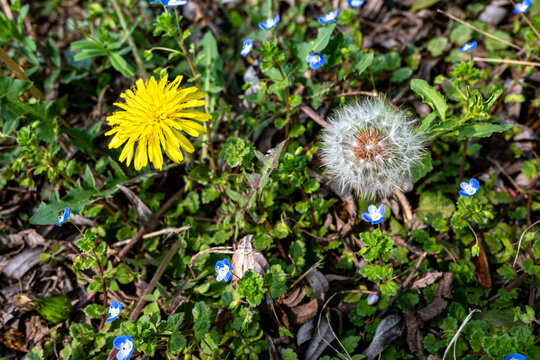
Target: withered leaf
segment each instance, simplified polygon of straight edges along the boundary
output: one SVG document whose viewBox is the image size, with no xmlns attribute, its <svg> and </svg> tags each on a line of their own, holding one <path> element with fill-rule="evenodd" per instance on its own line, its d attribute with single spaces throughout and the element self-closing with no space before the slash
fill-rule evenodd
<svg viewBox="0 0 540 360">
<path fill-rule="evenodd" d="M 412 289 L 419 289 L 424 288 L 433 283 L 443 276 L 443 274 L 444 273 L 435 271 L 436 272 L 431 272 L 427 273 L 424 277 L 415 281 L 414 282 L 411 288 Z"/>
<path fill-rule="evenodd" d="M 263 276 L 269 268 L 269 265 L 267 261 L 261 253 L 252 247 L 251 240 L 254 236 L 250 234 L 244 237 L 238 242 L 237 247 L 232 257 L 231 262 L 235 274 L 241 279 L 248 270 L 254 270 Z M 238 280 L 238 277 L 233 277 L 231 282 L 235 287 Z"/>
<path fill-rule="evenodd" d="M 303 286 L 300 286 L 295 289 L 283 300 L 283 304 L 289 307 L 293 307 L 297 305 L 302 301 L 305 296 L 305 291 Z"/>
<path fill-rule="evenodd" d="M 306 277 L 310 286 L 313 291 L 314 295 L 315 295 L 319 306 L 323 305 L 325 299 L 325 295 L 329 288 L 328 282 L 323 274 L 316 269 L 312 269 L 307 275 Z"/>
<path fill-rule="evenodd" d="M 377 328 L 376 332 L 372 341 L 369 346 L 363 353 L 368 360 L 373 360 L 389 346 L 391 342 L 401 335 L 404 329 L 404 325 L 399 315 L 392 314 L 382 319 Z"/>
<path fill-rule="evenodd" d="M 289 317 L 294 324 L 301 325 L 314 318 L 317 314 L 318 308 L 317 301 L 318 300 L 314 299 L 307 303 L 290 308 Z"/>
<path fill-rule="evenodd" d="M 313 333 L 312 340 L 306 352 L 305 357 L 306 360 L 314 360 L 318 359 L 323 352 L 328 346 L 335 338 L 331 329 L 329 323 L 325 317 L 323 317 L 320 322 L 319 327 L 314 327 Z"/>
<path fill-rule="evenodd" d="M 409 310 L 405 312 L 405 318 L 407 333 L 407 342 L 409 346 L 410 350 L 423 359 L 425 357 L 424 348 L 424 336 L 421 330 L 423 323 L 416 315 L 414 311 Z"/>
</svg>

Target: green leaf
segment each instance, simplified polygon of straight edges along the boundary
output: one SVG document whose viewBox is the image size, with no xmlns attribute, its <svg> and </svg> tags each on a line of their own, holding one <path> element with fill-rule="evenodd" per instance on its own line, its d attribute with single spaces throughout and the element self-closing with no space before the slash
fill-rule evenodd
<svg viewBox="0 0 540 360">
<path fill-rule="evenodd" d="M 254 307 L 258 306 L 261 302 L 264 296 L 263 287 L 263 279 L 260 274 L 252 270 L 248 270 L 241 279 L 238 280 L 237 285 L 236 293 L 242 298 L 246 298 L 250 306 Z"/>
<path fill-rule="evenodd" d="M 430 40 L 427 45 L 427 48 L 430 52 L 433 57 L 437 57 L 443 53 L 445 48 L 448 43 L 448 39 L 445 37 L 435 37 Z"/>
<path fill-rule="evenodd" d="M 108 310 L 103 306 L 99 304 L 92 304 L 87 306 L 86 306 L 83 311 L 88 316 L 92 319 L 101 319 L 103 315 L 107 314 Z"/>
<path fill-rule="evenodd" d="M 265 283 L 270 289 L 270 294 L 272 298 L 277 299 L 283 295 L 287 289 L 286 284 L 286 275 L 279 264 L 276 264 L 271 267 L 269 271 L 265 275 Z"/>
<path fill-rule="evenodd" d="M 322 51 L 328 44 L 331 35 L 336 25 L 335 23 L 331 24 L 331 25 L 319 28 L 318 31 L 317 38 L 308 43 L 301 43 L 298 47 L 298 57 L 301 61 L 305 62 L 305 58 L 311 53 L 318 52 Z"/>
<path fill-rule="evenodd" d="M 170 342 L 169 340 L 168 346 L 168 350 L 170 354 L 175 355 L 185 348 L 186 344 L 186 340 L 184 336 L 179 333 L 181 332 L 176 331 L 171 334 Z"/>
<path fill-rule="evenodd" d="M 441 0 L 415 0 L 410 10 L 412 12 L 416 11 L 430 7 L 440 1 Z"/>
<path fill-rule="evenodd" d="M 354 65 L 355 69 L 355 73 L 357 76 L 361 74 L 372 64 L 374 57 L 373 53 L 363 53 L 360 60 L 355 63 Z"/>
<path fill-rule="evenodd" d="M 446 102 L 443 96 L 433 87 L 428 84 L 425 80 L 419 79 L 412 79 L 411 82 L 411 89 L 421 96 L 426 103 L 436 112 L 443 122 L 446 119 L 445 114 L 446 114 L 447 106 Z"/>
<path fill-rule="evenodd" d="M 197 341 L 201 341 L 210 328 L 210 314 L 207 307 L 206 303 L 202 301 L 196 303 L 192 311 L 194 322 L 193 329 L 195 333 L 195 337 Z"/>
<path fill-rule="evenodd" d="M 480 138 L 487 137 L 491 136 L 493 132 L 503 132 L 513 127 L 513 124 L 505 124 L 501 125 L 486 123 L 481 123 L 479 124 L 468 124 L 462 125 L 456 128 L 457 135 L 459 139 L 474 138 Z"/>
<path fill-rule="evenodd" d="M 109 58 L 113 67 L 114 68 L 121 73 L 124 77 L 128 78 L 132 78 L 135 74 L 133 69 L 119 53 L 115 52 L 112 52 L 108 54 Z"/>
<path fill-rule="evenodd" d="M 282 352 L 281 357 L 282 360 L 298 360 L 298 357 L 294 350 L 289 348 L 287 349 L 286 349 Z"/>
</svg>

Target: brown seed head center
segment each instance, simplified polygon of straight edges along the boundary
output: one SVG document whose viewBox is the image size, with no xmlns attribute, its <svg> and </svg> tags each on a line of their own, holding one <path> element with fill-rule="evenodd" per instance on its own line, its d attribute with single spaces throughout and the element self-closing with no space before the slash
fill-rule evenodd
<svg viewBox="0 0 540 360">
<path fill-rule="evenodd" d="M 355 139 L 354 152 L 355 156 L 358 161 L 366 161 L 372 163 L 377 163 L 389 157 L 389 153 L 388 142 L 385 136 L 381 134 L 379 130 L 375 129 L 363 129 L 355 135 Z"/>
</svg>

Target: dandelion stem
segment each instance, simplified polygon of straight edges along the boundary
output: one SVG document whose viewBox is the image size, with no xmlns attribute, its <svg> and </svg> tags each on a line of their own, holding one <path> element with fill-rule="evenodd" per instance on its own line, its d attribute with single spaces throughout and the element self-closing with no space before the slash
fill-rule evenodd
<svg viewBox="0 0 540 360">
<path fill-rule="evenodd" d="M 175 8 L 176 19 L 177 21 L 177 26 L 178 34 L 173 33 L 175 39 L 179 45 L 187 61 L 191 71 L 197 87 L 199 91 L 202 91 L 198 78 L 197 72 L 191 59 L 188 51 L 183 42 L 182 38 L 182 31 L 179 24 L 179 18 Z M 205 120 L 204 125 L 207 135 L 207 140 L 209 148 L 211 165 L 214 170 L 218 171 L 216 154 L 215 153 L 212 138 L 211 130 L 209 122 Z"/>
<path fill-rule="evenodd" d="M 0 58 L 12 72 L 15 76 L 21 80 L 30 81 L 30 80 L 23 71 L 18 64 L 14 62 L 4 50 L 0 46 Z M 30 94 L 39 100 L 42 101 L 45 99 L 42 92 L 32 83 L 32 88 L 31 86 L 29 90 Z"/>
<path fill-rule="evenodd" d="M 135 59 L 139 73 L 145 78 L 149 77 L 148 76 L 141 58 L 139 55 L 137 47 L 130 33 L 129 35 L 127 39 L 128 43 L 132 48 L 132 53 Z M 129 29 L 128 28 L 125 20 L 124 15 L 118 3 L 118 0 L 112 0 L 112 4 L 117 15 L 120 21 L 121 26 L 126 33 L 129 33 Z"/>
</svg>

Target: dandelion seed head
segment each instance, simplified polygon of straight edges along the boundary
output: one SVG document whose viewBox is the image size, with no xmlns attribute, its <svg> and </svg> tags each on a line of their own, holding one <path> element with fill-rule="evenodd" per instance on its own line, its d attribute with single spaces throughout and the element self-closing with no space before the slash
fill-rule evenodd
<svg viewBox="0 0 540 360">
<path fill-rule="evenodd" d="M 329 122 L 330 126 L 323 131 L 322 156 L 326 170 L 332 176 L 331 184 L 336 193 L 342 196 L 352 193 L 368 198 L 385 197 L 389 195 L 396 189 L 400 189 L 410 178 L 412 169 L 421 164 L 424 144 L 423 135 L 416 131 L 412 121 L 402 113 L 389 107 L 382 100 L 366 100 L 353 104 L 347 105 L 335 111 L 330 117 Z"/>
</svg>

